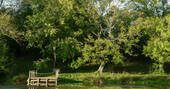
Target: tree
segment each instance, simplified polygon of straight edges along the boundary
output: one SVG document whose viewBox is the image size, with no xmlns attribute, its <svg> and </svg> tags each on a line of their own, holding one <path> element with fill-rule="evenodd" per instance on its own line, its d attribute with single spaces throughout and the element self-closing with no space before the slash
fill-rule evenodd
<svg viewBox="0 0 170 89">
<path fill-rule="evenodd" d="M 112 62 L 116 64 L 123 63 L 123 59 L 122 61 L 123 56 L 120 52 L 120 45 L 116 44 L 116 42 L 112 40 L 114 39 L 112 37 L 106 38 L 108 39 L 104 38 L 100 38 L 94 39 L 91 37 L 90 37 L 86 40 L 88 40 L 86 44 L 85 44 L 83 49 L 82 50 L 82 57 L 78 58 L 77 62 L 73 62 L 72 65 L 73 66 L 76 68 L 77 68 L 82 65 L 86 63 L 93 62 L 91 63 L 96 63 L 100 64 L 100 66 L 97 71 L 97 72 L 102 73 L 104 68 L 105 64 L 109 62 Z"/>
<path fill-rule="evenodd" d="M 14 45 L 16 44 L 11 42 L 17 42 L 19 45 L 20 41 L 21 39 L 22 41 L 23 33 L 17 30 L 11 22 L 11 20 L 12 16 L 10 15 L 11 11 L 12 10 L 8 10 L 4 8 L 2 12 L 0 12 L 0 50 L 1 48 L 0 53 L 0 71 L 3 71 L 4 73 L 8 73 L 10 72 L 11 74 L 10 69 L 11 68 L 13 63 L 12 64 L 13 60 L 12 60 L 15 53 L 14 52 L 13 48 L 11 47 L 15 47 Z"/>
<path fill-rule="evenodd" d="M 33 15 L 27 16 L 27 20 L 25 22 L 25 26 L 27 30 L 25 36 L 28 42 L 29 42 L 28 45 L 30 47 L 35 47 L 41 49 L 41 51 L 43 59 L 55 59 L 53 60 L 54 64 L 54 68 L 56 63 L 56 58 L 59 63 L 65 62 L 70 63 L 70 61 L 76 58 L 79 53 L 77 48 L 80 43 L 80 42 L 77 41 L 76 36 L 75 34 L 79 34 L 79 32 L 75 32 L 73 31 L 77 29 L 74 29 L 69 26 L 72 23 L 70 22 L 66 22 L 71 18 L 71 11 L 73 7 L 74 2 L 72 1 L 68 1 L 67 3 L 57 0 L 41 0 L 43 1 L 36 0 L 33 1 L 33 5 L 37 5 L 37 6 L 33 8 Z"/>
<path fill-rule="evenodd" d="M 129 47 L 131 46 L 130 42 L 128 40 L 129 34 L 128 30 L 128 26 L 130 26 L 131 22 L 132 21 L 136 18 L 131 14 L 134 12 L 129 12 L 128 10 L 124 9 L 120 9 L 113 5 L 108 5 L 110 4 L 110 0 L 106 0 L 108 1 L 102 1 L 98 3 L 97 7 L 95 6 L 97 10 L 100 10 L 100 7 L 102 10 L 98 12 L 97 11 L 97 16 L 96 13 L 91 15 L 93 17 L 98 16 L 99 18 L 100 19 L 96 19 L 94 23 L 98 30 L 98 32 L 94 35 L 90 35 L 90 39 L 89 37 L 88 40 L 84 41 L 86 42 L 83 47 L 82 53 L 82 57 L 79 57 L 77 61 L 73 62 L 72 65 L 73 66 L 76 68 L 77 68 L 86 63 L 92 62 L 94 61 L 100 64 L 99 69 L 98 67 L 98 72 L 102 72 L 106 63 L 111 62 L 116 63 L 114 64 L 123 63 L 123 52 L 121 52 L 122 50 L 124 51 Z M 132 35 L 133 34 L 129 35 L 132 36 Z M 110 9 L 107 9 L 108 8 Z"/>
<path fill-rule="evenodd" d="M 19 8 L 18 6 L 17 10 L 14 11 L 11 17 L 12 17 L 11 20 L 11 21 L 15 28 L 16 29 L 19 31 L 25 32 L 25 28 L 26 29 L 24 26 L 24 22 L 28 19 L 26 17 L 33 14 L 31 13 L 33 12 L 32 9 L 33 6 L 31 6 L 31 2 L 32 4 L 31 0 L 27 1 L 29 0 L 24 0 L 19 4 Z"/>
<path fill-rule="evenodd" d="M 144 55 L 151 58 L 150 59 L 153 61 L 153 68 L 152 68 L 155 72 L 162 73 L 164 72 L 163 68 L 163 64 L 168 61 L 169 61 L 169 32 L 168 28 L 169 30 L 168 24 L 169 26 L 169 14 L 168 16 L 162 17 L 151 17 L 147 18 L 139 17 L 134 23 L 128 28 L 132 31 L 136 33 L 132 33 L 136 35 L 135 38 L 143 41 L 139 41 L 139 46 L 143 47 L 141 49 Z"/>
<path fill-rule="evenodd" d="M 170 30 L 169 30 L 170 28 L 169 27 L 170 23 L 169 18 L 170 20 L 170 15 L 169 15 L 164 18 L 155 18 L 153 19 L 157 19 L 159 20 L 156 20 L 160 22 L 156 22 L 154 23 L 158 23 L 154 32 L 156 34 L 150 38 L 147 44 L 144 48 L 144 53 L 145 55 L 150 57 L 154 62 L 153 68 L 154 66 L 154 72 L 160 73 L 164 73 L 164 71 L 163 67 L 164 63 L 169 61 L 170 59 Z"/>
<path fill-rule="evenodd" d="M 11 22 L 11 16 L 9 14 L 10 11 L 6 11 L 0 14 L 0 36 L 5 36 L 14 40 L 19 44 L 20 44 L 20 41 L 23 40 L 23 35 L 24 33 L 20 31 L 19 31 L 16 29 L 15 28 L 13 24 Z"/>
</svg>

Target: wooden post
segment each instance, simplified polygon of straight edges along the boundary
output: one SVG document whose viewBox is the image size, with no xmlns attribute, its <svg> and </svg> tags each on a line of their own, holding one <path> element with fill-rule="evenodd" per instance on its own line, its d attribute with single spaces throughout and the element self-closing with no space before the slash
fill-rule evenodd
<svg viewBox="0 0 170 89">
<path fill-rule="evenodd" d="M 36 77 L 36 71 L 35 70 L 31 71 L 33 72 L 32 75 L 32 77 Z"/>
<path fill-rule="evenodd" d="M 37 78 L 37 86 L 40 86 L 40 80 L 41 79 Z"/>
<path fill-rule="evenodd" d="M 35 82 L 31 82 L 31 78 L 34 77 L 35 77 L 35 71 L 33 70 L 31 71 L 29 71 L 29 77 L 27 81 L 27 85 L 31 85 L 31 83 L 32 83 L 35 84 L 33 83 Z"/>
<path fill-rule="evenodd" d="M 31 71 L 29 71 L 29 78 L 31 78 Z"/>
<path fill-rule="evenodd" d="M 30 70 L 29 72 L 29 76 L 27 82 L 28 87 L 30 84 Z"/>
<path fill-rule="evenodd" d="M 46 87 L 48 87 L 48 77 L 46 80 Z"/>
<path fill-rule="evenodd" d="M 29 78 L 37 76 L 36 75 L 36 74 L 35 70 L 31 70 L 33 71 L 29 71 Z"/>
<path fill-rule="evenodd" d="M 30 78 L 28 78 L 27 83 L 28 87 L 30 84 Z"/>
<path fill-rule="evenodd" d="M 59 71 L 61 70 L 57 69 L 56 72 L 56 85 L 57 87 L 57 82 L 59 74 Z"/>
<path fill-rule="evenodd" d="M 37 74 L 37 70 L 35 70 L 35 77 L 36 77 L 38 73 Z"/>
<path fill-rule="evenodd" d="M 54 46 L 53 49 L 54 56 L 54 60 L 53 69 L 55 69 L 56 65 L 55 67 L 56 59 L 56 46 Z"/>
</svg>

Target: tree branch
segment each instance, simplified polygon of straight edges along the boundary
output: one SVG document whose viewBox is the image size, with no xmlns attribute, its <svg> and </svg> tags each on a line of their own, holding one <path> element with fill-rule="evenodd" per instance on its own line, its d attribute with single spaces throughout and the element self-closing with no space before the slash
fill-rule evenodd
<svg viewBox="0 0 170 89">
<path fill-rule="evenodd" d="M 2 5 L 4 0 L 1 0 L 0 4 L 0 8 Z"/>
</svg>

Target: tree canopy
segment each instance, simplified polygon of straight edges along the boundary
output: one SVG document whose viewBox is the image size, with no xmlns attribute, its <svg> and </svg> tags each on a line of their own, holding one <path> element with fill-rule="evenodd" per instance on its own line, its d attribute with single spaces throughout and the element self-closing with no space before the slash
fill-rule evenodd
<svg viewBox="0 0 170 89">
<path fill-rule="evenodd" d="M 4 0 L 1 0 L 0 5 L 0 49 L 2 49 L 0 52 L 0 66 L 0 70 L 4 69 L 8 65 L 3 65 L 5 62 L 10 61 L 10 58 L 6 58 L 10 49 L 9 45 L 5 40 L 9 38 L 18 43 L 22 48 L 27 49 L 32 48 L 36 50 L 40 50 L 38 57 L 40 57 L 33 61 L 37 69 L 48 67 L 47 65 L 48 63 L 53 64 L 53 68 L 56 68 L 59 64 L 63 64 L 64 66 L 74 68 L 76 69 L 86 64 L 91 63 L 95 63 L 99 65 L 98 72 L 102 72 L 106 64 L 113 63 L 114 65 L 121 64 L 126 64 L 126 61 L 129 61 L 131 57 L 142 55 L 146 58 L 150 59 L 150 61 L 153 65 L 155 70 L 159 72 L 159 73 L 164 72 L 163 69 L 164 63 L 169 61 L 170 57 L 170 17 L 168 1 L 166 0 L 24 0 L 20 3 L 18 3 L 16 8 L 11 7 L 7 8 L 6 7 L 2 8 L 2 4 Z"/>
</svg>

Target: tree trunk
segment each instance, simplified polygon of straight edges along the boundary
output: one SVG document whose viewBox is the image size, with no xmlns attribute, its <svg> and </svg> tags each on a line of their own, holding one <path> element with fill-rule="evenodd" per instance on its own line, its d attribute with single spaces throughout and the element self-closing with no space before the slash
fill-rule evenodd
<svg viewBox="0 0 170 89">
<path fill-rule="evenodd" d="M 102 73 L 105 65 L 105 63 L 101 63 L 97 71 L 97 72 Z"/>
<path fill-rule="evenodd" d="M 56 59 L 56 47 L 54 45 L 53 50 L 54 60 L 53 69 L 55 69 L 56 65 L 55 67 Z"/>
<path fill-rule="evenodd" d="M 164 73 L 164 70 L 163 65 L 165 64 L 161 63 L 160 62 L 158 69 L 159 74 L 160 73 Z"/>
<path fill-rule="evenodd" d="M 164 73 L 164 67 L 163 69 L 164 63 L 155 63 L 153 64 L 152 65 L 152 71 L 151 72 L 153 73 L 160 74 Z"/>
</svg>

